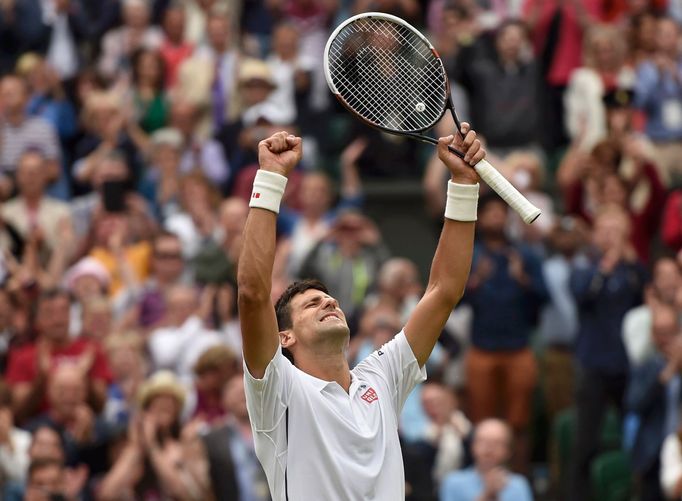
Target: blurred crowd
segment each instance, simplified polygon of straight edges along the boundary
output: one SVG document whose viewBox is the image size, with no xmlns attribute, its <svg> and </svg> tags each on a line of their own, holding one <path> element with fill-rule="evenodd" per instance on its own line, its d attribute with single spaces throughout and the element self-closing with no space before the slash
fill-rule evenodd
<svg viewBox="0 0 682 501">
<path fill-rule="evenodd" d="M 473 266 L 462 303 L 454 310 L 428 363 L 429 380 L 409 397 L 400 424 L 409 500 L 570 500 L 681 499 L 682 485 L 682 0 L 0 0 L 0 500 L 268 500 L 268 486 L 255 454 L 244 394 L 235 279 L 259 141 L 283 129 L 304 137 L 305 157 L 290 179 L 278 223 L 278 247 L 273 279 L 273 300 L 295 278 L 321 278 L 351 320 L 350 365 L 354 365 L 399 331 L 424 289 L 420 266 L 387 244 L 386 231 L 366 214 L 373 186 L 407 182 L 424 189 L 423 220 L 428 227 L 441 225 L 447 175 L 431 147 L 366 128 L 332 100 L 321 67 L 325 42 L 334 26 L 354 13 L 380 11 L 398 15 L 426 32 L 445 62 L 457 111 L 485 140 L 488 157 L 544 214 L 528 227 L 490 192 L 481 195 Z M 450 135 L 454 124 L 446 116 L 433 134 Z"/>
</svg>

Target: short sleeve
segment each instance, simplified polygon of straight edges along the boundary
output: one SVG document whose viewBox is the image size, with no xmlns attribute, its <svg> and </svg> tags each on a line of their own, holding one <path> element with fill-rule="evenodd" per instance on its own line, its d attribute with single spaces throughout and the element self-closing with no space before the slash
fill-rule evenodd
<svg viewBox="0 0 682 501">
<path fill-rule="evenodd" d="M 245 387 L 247 406 L 254 432 L 270 433 L 279 425 L 283 424 L 283 417 L 288 406 L 294 368 L 290 361 L 282 353 L 280 346 L 275 355 L 266 368 L 265 373 L 262 379 L 254 378 L 249 371 L 245 361 L 243 362 Z"/>
<path fill-rule="evenodd" d="M 383 378 L 392 391 L 394 410 L 398 417 L 410 392 L 414 389 L 416 385 L 426 380 L 426 366 L 420 368 L 419 364 L 402 329 L 394 338 L 372 353 L 354 368 L 353 372 L 362 377 L 363 372 L 367 372 L 377 374 Z"/>
</svg>

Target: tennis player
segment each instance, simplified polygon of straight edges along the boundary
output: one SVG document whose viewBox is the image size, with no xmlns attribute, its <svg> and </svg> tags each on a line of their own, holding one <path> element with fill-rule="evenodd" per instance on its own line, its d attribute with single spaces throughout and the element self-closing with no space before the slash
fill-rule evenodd
<svg viewBox="0 0 682 501">
<path fill-rule="evenodd" d="M 259 169 L 255 178 L 238 270 L 239 310 L 243 341 L 247 405 L 254 434 L 256 453 L 265 471 L 274 501 L 351 501 L 368 500 L 395 501 L 405 498 L 404 471 L 398 433 L 399 415 L 409 392 L 426 377 L 424 366 L 450 313 L 463 294 L 471 263 L 478 196 L 478 176 L 471 166 L 485 157 L 485 152 L 468 124 L 462 123 L 463 140 L 452 136 L 439 139 L 438 155 L 450 172 L 443 230 L 433 260 L 427 289 L 405 326 L 394 338 L 350 370 L 345 355 L 349 340 L 349 329 L 343 312 L 323 284 L 315 281 L 295 282 L 285 291 L 273 307 L 271 300 L 271 280 L 275 250 L 275 226 L 280 203 L 289 175 L 302 156 L 302 139 L 280 131 L 259 144 Z M 448 143 L 465 153 L 465 163 L 447 149 Z M 284 348 L 293 356 L 293 364 L 282 354 Z"/>
</svg>

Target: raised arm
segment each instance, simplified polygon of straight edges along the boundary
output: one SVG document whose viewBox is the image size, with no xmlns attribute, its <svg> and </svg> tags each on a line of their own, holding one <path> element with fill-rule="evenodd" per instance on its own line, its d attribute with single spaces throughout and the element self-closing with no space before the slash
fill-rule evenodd
<svg viewBox="0 0 682 501">
<path fill-rule="evenodd" d="M 425 294 L 415 308 L 404 329 L 406 337 L 421 367 L 426 362 L 451 312 L 462 296 L 470 269 L 473 250 L 475 214 L 456 218 L 472 221 L 459 221 L 446 218 L 437 248 L 433 259 L 428 283 Z M 482 148 L 474 132 L 469 130 L 469 124 L 462 122 L 462 133 L 466 139 L 448 137 L 439 139 L 438 154 L 440 159 L 447 167 L 451 175 L 451 182 L 460 185 L 477 185 L 479 178 L 472 166 L 485 157 L 485 152 Z M 474 202 L 470 199 L 457 202 L 452 198 L 478 197 L 477 190 L 472 186 L 454 186 L 450 183 L 449 188 L 451 192 L 449 205 L 469 205 Z M 447 149 L 448 143 L 464 152 L 468 162 L 464 162 Z"/>
<path fill-rule="evenodd" d="M 244 359 L 252 375 L 257 378 L 262 378 L 269 363 L 277 351 L 279 338 L 275 313 L 271 298 L 271 286 L 273 266 L 275 256 L 276 222 L 277 215 L 275 211 L 252 206 L 262 204 L 257 202 L 275 196 L 268 192 L 270 187 L 275 189 L 283 183 L 284 179 L 267 180 L 263 190 L 254 189 L 251 206 L 244 231 L 243 242 L 238 271 L 238 300 Z M 288 176 L 302 156 L 302 140 L 285 132 L 280 132 L 259 143 L 259 162 L 261 171 L 267 171 L 269 176 Z M 260 181 L 258 175 L 254 187 Z"/>
</svg>

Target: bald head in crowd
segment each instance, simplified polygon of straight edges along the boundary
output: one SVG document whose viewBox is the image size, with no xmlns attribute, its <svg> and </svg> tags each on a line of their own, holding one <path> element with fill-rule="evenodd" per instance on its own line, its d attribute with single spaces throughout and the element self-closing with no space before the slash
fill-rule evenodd
<svg viewBox="0 0 682 501">
<path fill-rule="evenodd" d="M 475 429 L 472 450 L 475 466 L 479 471 L 484 472 L 505 465 L 511 456 L 512 450 L 512 432 L 510 427 L 504 421 L 497 419 L 487 419 L 480 422 Z"/>
</svg>

